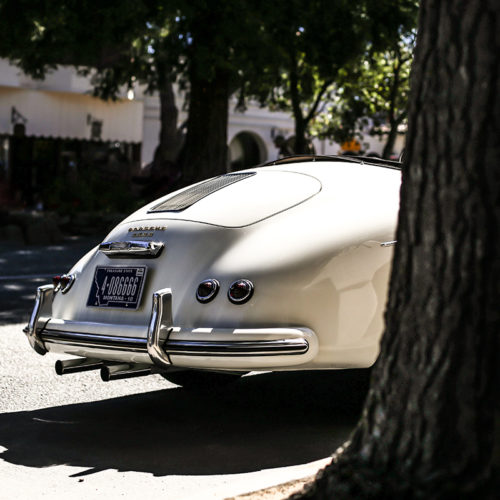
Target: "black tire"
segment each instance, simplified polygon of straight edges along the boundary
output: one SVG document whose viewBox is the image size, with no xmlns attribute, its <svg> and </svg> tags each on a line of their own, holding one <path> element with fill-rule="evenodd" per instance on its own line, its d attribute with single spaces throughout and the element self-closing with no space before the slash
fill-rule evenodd
<svg viewBox="0 0 500 500">
<path fill-rule="evenodd" d="M 196 370 L 183 370 L 179 371 L 165 372 L 161 374 L 165 379 L 190 391 L 203 392 L 215 392 L 226 388 L 232 384 L 236 383 L 245 372 L 237 373 L 226 373 Z"/>
</svg>

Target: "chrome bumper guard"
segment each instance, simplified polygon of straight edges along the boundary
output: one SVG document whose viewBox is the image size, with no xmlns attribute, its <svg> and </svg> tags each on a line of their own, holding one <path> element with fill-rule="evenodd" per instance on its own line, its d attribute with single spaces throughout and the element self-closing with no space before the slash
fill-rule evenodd
<svg viewBox="0 0 500 500">
<path fill-rule="evenodd" d="M 29 323 L 24 330 L 33 349 L 39 354 L 43 355 L 48 352 L 39 334 L 50 319 L 52 310 L 52 303 L 54 291 L 54 285 L 45 285 L 37 288 L 35 304 Z"/>
<path fill-rule="evenodd" d="M 101 348 L 109 350 L 135 352 L 146 352 L 157 367 L 163 370 L 172 369 L 171 355 L 200 356 L 214 356 L 233 357 L 290 355 L 305 354 L 309 349 L 309 342 L 303 338 L 296 338 L 269 340 L 260 340 L 250 341 L 246 340 L 224 341 L 177 340 L 169 339 L 169 335 L 173 331 L 172 316 L 172 290 L 168 288 L 157 291 L 153 295 L 152 311 L 146 339 L 140 338 L 107 336 L 95 334 L 58 331 L 45 327 L 50 319 L 52 301 L 54 290 L 53 285 L 47 285 L 38 288 L 35 306 L 28 326 L 24 329 L 34 350 L 40 354 L 45 354 L 48 350 L 43 342 L 77 346 Z"/>
<path fill-rule="evenodd" d="M 172 294 L 171 289 L 167 288 L 158 291 L 153 294 L 153 301 L 151 317 L 147 337 L 147 351 L 154 364 L 161 368 L 166 369 L 171 366 L 170 358 L 160 345 L 160 333 L 162 329 L 167 329 L 167 343 L 168 337 L 172 330 Z"/>
</svg>

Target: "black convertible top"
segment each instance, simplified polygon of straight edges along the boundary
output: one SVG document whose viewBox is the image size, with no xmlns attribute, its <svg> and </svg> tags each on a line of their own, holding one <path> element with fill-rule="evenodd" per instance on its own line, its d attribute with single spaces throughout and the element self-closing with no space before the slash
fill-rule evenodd
<svg viewBox="0 0 500 500">
<path fill-rule="evenodd" d="M 366 164 L 394 169 L 401 170 L 402 166 L 401 162 L 376 157 L 354 156 L 344 156 L 332 155 L 328 156 L 324 155 L 310 155 L 297 155 L 285 157 L 259 166 L 271 166 L 302 162 L 341 161 L 362 164 Z"/>
</svg>

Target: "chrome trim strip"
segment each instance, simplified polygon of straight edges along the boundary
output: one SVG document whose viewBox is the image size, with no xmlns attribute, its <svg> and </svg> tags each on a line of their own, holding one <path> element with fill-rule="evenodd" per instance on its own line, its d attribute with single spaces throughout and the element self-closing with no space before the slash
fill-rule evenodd
<svg viewBox="0 0 500 500">
<path fill-rule="evenodd" d="M 45 324 L 49 320 L 52 313 L 52 303 L 54 292 L 54 286 L 50 284 L 38 287 L 36 295 L 35 305 L 31 315 L 29 323 L 24 330 L 33 349 L 39 354 L 43 355 L 48 352 L 39 334 Z"/>
<path fill-rule="evenodd" d="M 145 353 L 147 350 L 147 340 L 144 338 L 126 337 L 110 336 L 84 333 L 70 332 L 61 332 L 56 330 L 46 329 L 41 335 L 44 342 L 49 343 L 54 343 L 68 345 L 79 347 L 96 347 L 109 350 L 116 350 Z"/>
<path fill-rule="evenodd" d="M 69 281 L 65 287 L 62 287 L 62 285 L 60 290 L 62 294 L 66 294 L 69 291 L 73 284 L 75 280 L 75 275 L 73 274 L 64 274 L 66 275 L 62 275 L 61 278 L 65 278 L 65 277 L 69 278 Z"/>
<path fill-rule="evenodd" d="M 138 354 L 146 354 L 146 350 L 138 347 L 118 345 L 108 344 L 99 344 L 91 342 L 76 340 L 47 337 L 44 337 L 44 341 L 46 345 L 54 344 L 80 348 L 96 348 L 114 352 Z"/>
<path fill-rule="evenodd" d="M 383 242 L 379 245 L 382 247 L 388 247 L 396 245 L 397 241 L 398 240 L 395 240 L 391 241 Z"/>
<path fill-rule="evenodd" d="M 169 355 L 208 356 L 263 356 L 297 354 L 303 354 L 308 351 L 309 345 L 306 339 L 296 338 L 298 339 L 288 339 L 261 341 L 202 341 L 170 340 L 165 343 L 158 342 L 158 349 L 162 351 L 159 356 L 162 359 L 167 358 L 167 365 L 158 363 L 152 358 L 155 363 L 163 368 L 171 365 Z M 147 344 L 149 340 L 142 338 L 120 337 L 70 332 L 61 332 L 53 330 L 44 330 L 41 336 L 43 343 L 53 343 L 81 347 L 91 347 L 109 350 L 134 352 L 151 354 Z"/>
<path fill-rule="evenodd" d="M 170 288 L 165 288 L 154 293 L 153 296 L 151 317 L 147 335 L 147 350 L 150 357 L 154 364 L 163 369 L 169 368 L 171 364 L 170 358 L 160 345 L 160 333 L 162 329 L 167 329 L 167 340 L 172 328 L 172 293 Z"/>
<path fill-rule="evenodd" d="M 131 256 L 152 257 L 154 258 L 159 256 L 164 247 L 164 242 L 133 241 L 108 241 L 100 244 L 99 249 L 100 251 L 109 257 L 124 257 Z"/>
<path fill-rule="evenodd" d="M 309 344 L 306 339 L 299 338 L 294 339 L 288 339 L 257 341 L 197 341 L 169 340 L 164 346 L 166 352 L 170 355 L 209 356 L 262 356 L 303 354 L 307 352 L 309 348 Z"/>
<path fill-rule="evenodd" d="M 154 330 L 149 346 L 149 339 L 130 337 L 122 337 L 70 332 L 61 332 L 53 330 L 44 330 L 40 337 L 44 343 L 53 343 L 81 347 L 90 347 L 118 351 L 125 351 L 139 353 L 148 353 L 155 364 L 163 368 L 171 367 L 170 355 L 200 356 L 264 356 L 305 354 L 309 349 L 309 343 L 303 338 L 254 341 L 206 341 L 184 340 L 169 340 L 164 343 L 154 338 Z"/>
</svg>

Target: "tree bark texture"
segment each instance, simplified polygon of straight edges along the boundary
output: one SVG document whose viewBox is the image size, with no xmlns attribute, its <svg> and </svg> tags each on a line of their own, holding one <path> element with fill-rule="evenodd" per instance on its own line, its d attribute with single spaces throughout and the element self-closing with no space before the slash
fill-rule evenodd
<svg viewBox="0 0 500 500">
<path fill-rule="evenodd" d="M 386 159 L 390 159 L 391 155 L 393 152 L 397 137 L 397 133 L 398 133 L 397 129 L 398 125 L 394 122 L 390 122 L 389 126 L 389 130 L 382 154 L 382 157 Z"/>
<path fill-rule="evenodd" d="M 153 167 L 151 173 L 151 184 L 145 193 L 148 197 L 159 196 L 166 192 L 174 190 L 178 187 L 180 174 L 179 157 L 184 140 L 184 136 L 182 130 L 177 127 L 178 111 L 175 100 L 175 94 L 172 81 L 168 72 L 164 72 L 159 80 L 158 88 L 159 92 L 160 110 L 160 124 L 159 143 L 155 151 L 153 162 Z"/>
<path fill-rule="evenodd" d="M 389 120 L 389 132 L 387 136 L 386 142 L 383 150 L 382 157 L 386 159 L 390 159 L 393 152 L 394 148 L 397 138 L 399 125 L 402 123 L 406 116 L 405 111 L 398 116 Z"/>
<path fill-rule="evenodd" d="M 182 154 L 182 184 L 187 185 L 213 176 L 222 174 L 227 171 L 227 135 L 229 91 L 229 76 L 222 70 L 216 70 L 214 77 L 210 80 L 206 80 L 193 76 L 190 80 L 189 114 L 188 118 L 187 135 Z"/>
<path fill-rule="evenodd" d="M 173 88 L 173 84 L 168 74 L 161 81 L 159 87 L 160 111 L 160 130 L 158 150 L 157 153 L 160 164 L 167 162 L 176 163 L 182 145 L 182 133 L 178 128 L 177 122 L 178 120 L 178 111 L 175 100 L 175 93 Z"/>
<path fill-rule="evenodd" d="M 400 78 L 400 74 L 402 62 L 399 48 L 396 51 L 396 61 L 394 67 L 394 76 L 391 87 L 389 99 L 390 99 L 390 106 L 388 115 L 389 127 L 390 127 L 386 143 L 383 150 L 382 157 L 389 160 L 393 151 L 397 136 L 399 123 L 401 124 L 406 115 L 406 111 L 397 116 L 396 115 L 396 102 L 399 86 L 401 85 Z"/>
<path fill-rule="evenodd" d="M 299 88 L 297 55 L 292 47 L 290 54 L 290 89 L 292 109 L 294 120 L 295 135 L 294 148 L 295 154 L 302 154 L 306 153 L 306 127 L 307 125 L 305 121 L 300 103 L 301 103 Z"/>
<path fill-rule="evenodd" d="M 347 446 L 318 477 L 313 487 L 300 498 L 375 498 L 380 499 L 403 498 L 497 498 L 491 483 L 498 477 L 499 400 L 500 260 L 497 252 L 500 247 L 500 3 L 495 0 L 422 0 L 418 38 L 412 77 L 407 144 L 407 163 L 404 169 L 397 240 L 381 352 L 372 373 L 371 385 L 360 422 Z"/>
</svg>

